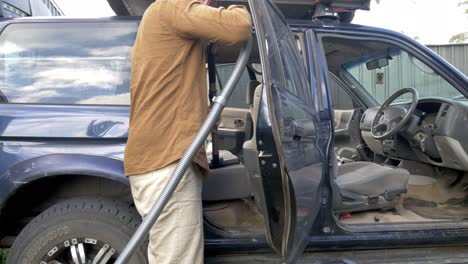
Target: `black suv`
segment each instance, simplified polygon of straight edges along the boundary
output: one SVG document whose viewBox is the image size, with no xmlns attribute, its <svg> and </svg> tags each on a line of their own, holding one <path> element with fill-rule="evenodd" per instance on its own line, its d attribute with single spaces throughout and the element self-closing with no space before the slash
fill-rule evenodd
<svg viewBox="0 0 468 264">
<path fill-rule="evenodd" d="M 203 197 L 206 246 L 207 252 L 250 252 L 273 248 L 286 262 L 294 262 L 307 245 L 311 249 L 352 249 L 459 244 L 468 243 L 468 209 L 466 200 L 468 181 L 468 141 L 464 134 L 468 129 L 468 78 L 427 48 L 401 34 L 381 29 L 340 23 L 333 12 L 305 19 L 300 13 L 313 14 L 317 7 L 308 0 L 280 6 L 290 20 L 286 20 L 277 6 L 269 0 L 250 0 L 249 5 L 255 21 L 254 48 L 244 74 L 222 117 L 217 136 L 222 162 L 211 162 L 212 170 L 204 184 Z M 113 263 L 141 220 L 133 205 L 127 179 L 123 175 L 123 153 L 128 132 L 130 53 L 139 23 L 139 17 L 94 19 L 35 18 L 0 21 L 0 223 L 1 245 L 11 247 L 8 263 Z M 230 74 L 240 47 L 217 47 L 216 64 L 210 65 L 211 84 L 219 89 Z M 365 8 L 364 1 L 345 1 L 348 9 Z M 131 263 L 146 263 L 143 245 Z M 234 1 L 218 1 L 218 5 L 228 5 Z"/>
</svg>

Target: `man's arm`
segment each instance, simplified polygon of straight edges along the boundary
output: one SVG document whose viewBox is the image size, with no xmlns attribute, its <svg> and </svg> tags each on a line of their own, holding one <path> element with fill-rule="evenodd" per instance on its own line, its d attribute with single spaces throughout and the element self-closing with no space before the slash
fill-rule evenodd
<svg viewBox="0 0 468 264">
<path fill-rule="evenodd" d="M 231 6 L 226 9 L 221 7 L 217 8 L 210 7 L 193 0 L 172 0 L 168 2 L 174 10 L 173 14 L 170 18 L 172 26 L 178 35 L 185 38 L 194 39 L 202 39 L 211 41 L 225 45 L 231 45 L 246 41 L 251 33 L 252 25 L 252 21 L 250 15 L 245 6 L 237 5 Z"/>
</svg>

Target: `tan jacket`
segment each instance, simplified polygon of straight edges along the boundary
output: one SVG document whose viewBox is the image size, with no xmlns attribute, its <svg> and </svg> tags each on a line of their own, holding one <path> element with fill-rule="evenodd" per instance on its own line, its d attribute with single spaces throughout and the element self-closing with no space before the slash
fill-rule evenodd
<svg viewBox="0 0 468 264">
<path fill-rule="evenodd" d="M 125 152 L 125 176 L 138 175 L 162 168 L 180 159 L 183 153 L 195 136 L 208 111 L 204 42 L 211 41 L 226 45 L 231 45 L 245 41 L 251 33 L 252 23 L 248 12 L 244 6 L 231 6 L 227 9 L 209 7 L 192 0 L 158 0 L 147 9 L 142 19 L 133 49 L 132 60 L 130 125 L 129 136 Z M 195 162 L 201 167 L 206 175 L 209 171 L 204 148 L 195 156 Z"/>
</svg>

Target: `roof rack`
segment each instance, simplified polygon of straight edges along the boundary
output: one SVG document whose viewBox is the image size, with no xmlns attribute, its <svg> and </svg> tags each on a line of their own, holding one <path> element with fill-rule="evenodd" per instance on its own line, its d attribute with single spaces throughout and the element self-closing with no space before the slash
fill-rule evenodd
<svg viewBox="0 0 468 264">
<path fill-rule="evenodd" d="M 330 21 L 340 21 L 340 17 L 339 15 L 330 4 L 318 4 L 316 8 L 315 12 L 312 18 L 315 21 L 325 21 L 323 20 Z"/>
</svg>

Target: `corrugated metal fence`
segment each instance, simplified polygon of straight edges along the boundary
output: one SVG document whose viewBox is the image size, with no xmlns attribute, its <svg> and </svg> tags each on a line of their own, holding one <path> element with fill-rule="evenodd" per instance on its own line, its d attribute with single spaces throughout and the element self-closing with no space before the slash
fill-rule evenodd
<svg viewBox="0 0 468 264">
<path fill-rule="evenodd" d="M 428 47 L 445 59 L 451 64 L 453 65 L 466 75 L 468 75 L 468 44 L 448 44 L 446 45 L 428 45 Z"/>
</svg>

